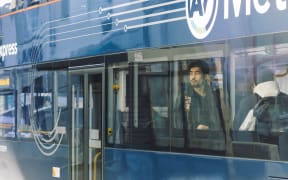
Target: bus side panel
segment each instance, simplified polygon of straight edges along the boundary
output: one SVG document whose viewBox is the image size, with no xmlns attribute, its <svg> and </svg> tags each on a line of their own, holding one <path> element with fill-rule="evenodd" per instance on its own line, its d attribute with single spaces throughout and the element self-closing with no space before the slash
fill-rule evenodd
<svg viewBox="0 0 288 180">
<path fill-rule="evenodd" d="M 288 171 L 287 173 L 288 163 L 281 163 L 240 159 L 236 159 L 216 157 L 196 155 L 178 154 L 173 153 L 151 152 L 138 151 L 114 149 L 108 149 L 105 150 L 104 175 L 107 180 L 113 179 L 122 180 L 132 180 L 136 179 L 141 180 L 158 180 L 162 179 L 169 180 L 175 179 L 179 180 L 183 179 L 208 179 L 215 180 L 219 179 L 223 180 L 240 179 L 238 180 L 247 179 L 272 179 L 276 177 L 288 177 Z"/>
<path fill-rule="evenodd" d="M 34 142 L 16 141 L 0 141 L 0 180 L 30 180 L 34 179 L 49 180 L 56 179 L 53 176 L 53 167 L 57 169 L 59 168 L 60 172 L 58 179 L 68 180 L 68 150 L 67 146 L 60 146 L 57 152 L 51 157 L 47 157 L 41 154 Z"/>
</svg>

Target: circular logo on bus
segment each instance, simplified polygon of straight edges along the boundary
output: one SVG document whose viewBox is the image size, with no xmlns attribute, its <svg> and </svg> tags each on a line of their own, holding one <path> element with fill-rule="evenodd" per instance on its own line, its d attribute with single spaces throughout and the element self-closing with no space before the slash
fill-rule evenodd
<svg viewBox="0 0 288 180">
<path fill-rule="evenodd" d="M 203 39 L 208 36 L 212 29 L 217 15 L 218 9 L 218 0 L 186 0 L 186 17 L 189 28 L 194 37 L 198 39 Z"/>
</svg>

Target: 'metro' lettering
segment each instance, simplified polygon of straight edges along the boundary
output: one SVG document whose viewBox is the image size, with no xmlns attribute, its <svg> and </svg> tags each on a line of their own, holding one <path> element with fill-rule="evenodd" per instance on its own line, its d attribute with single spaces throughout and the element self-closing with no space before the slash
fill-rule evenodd
<svg viewBox="0 0 288 180">
<path fill-rule="evenodd" d="M 264 14 L 269 10 L 271 6 L 271 2 L 277 3 L 276 4 L 276 8 L 280 11 L 286 10 L 287 8 L 287 0 L 272 0 L 270 3 L 270 0 L 244 0 L 245 11 L 245 15 L 247 16 L 251 15 L 251 9 L 253 6 L 255 10 L 260 14 Z M 243 1 L 241 0 L 224 0 L 224 19 L 228 19 L 229 17 L 229 7 L 231 7 L 229 4 L 231 1 L 234 14 L 234 17 L 239 17 L 240 13 L 240 8 L 241 10 L 242 5 L 241 5 Z"/>
</svg>

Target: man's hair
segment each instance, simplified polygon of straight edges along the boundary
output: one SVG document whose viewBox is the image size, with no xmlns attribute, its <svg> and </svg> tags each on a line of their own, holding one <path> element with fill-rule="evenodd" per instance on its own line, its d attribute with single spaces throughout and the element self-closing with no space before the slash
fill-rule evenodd
<svg viewBox="0 0 288 180">
<path fill-rule="evenodd" d="M 201 60 L 191 60 L 193 61 L 189 64 L 188 69 L 189 72 L 191 68 L 194 67 L 199 67 L 201 70 L 203 74 L 209 74 L 209 66 L 205 61 Z"/>
<path fill-rule="evenodd" d="M 264 69 L 260 69 L 257 73 L 256 85 L 257 84 L 258 84 L 269 81 L 273 81 L 274 79 L 274 74 L 272 70 L 267 68 L 262 68 Z"/>
</svg>

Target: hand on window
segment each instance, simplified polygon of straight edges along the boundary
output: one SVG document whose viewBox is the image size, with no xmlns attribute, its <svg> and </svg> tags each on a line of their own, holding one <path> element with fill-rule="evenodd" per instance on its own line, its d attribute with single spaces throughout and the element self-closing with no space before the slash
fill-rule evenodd
<svg viewBox="0 0 288 180">
<path fill-rule="evenodd" d="M 185 112 L 189 112 L 190 108 L 191 101 L 191 97 L 187 96 L 185 96 L 184 99 L 184 104 Z"/>
</svg>

